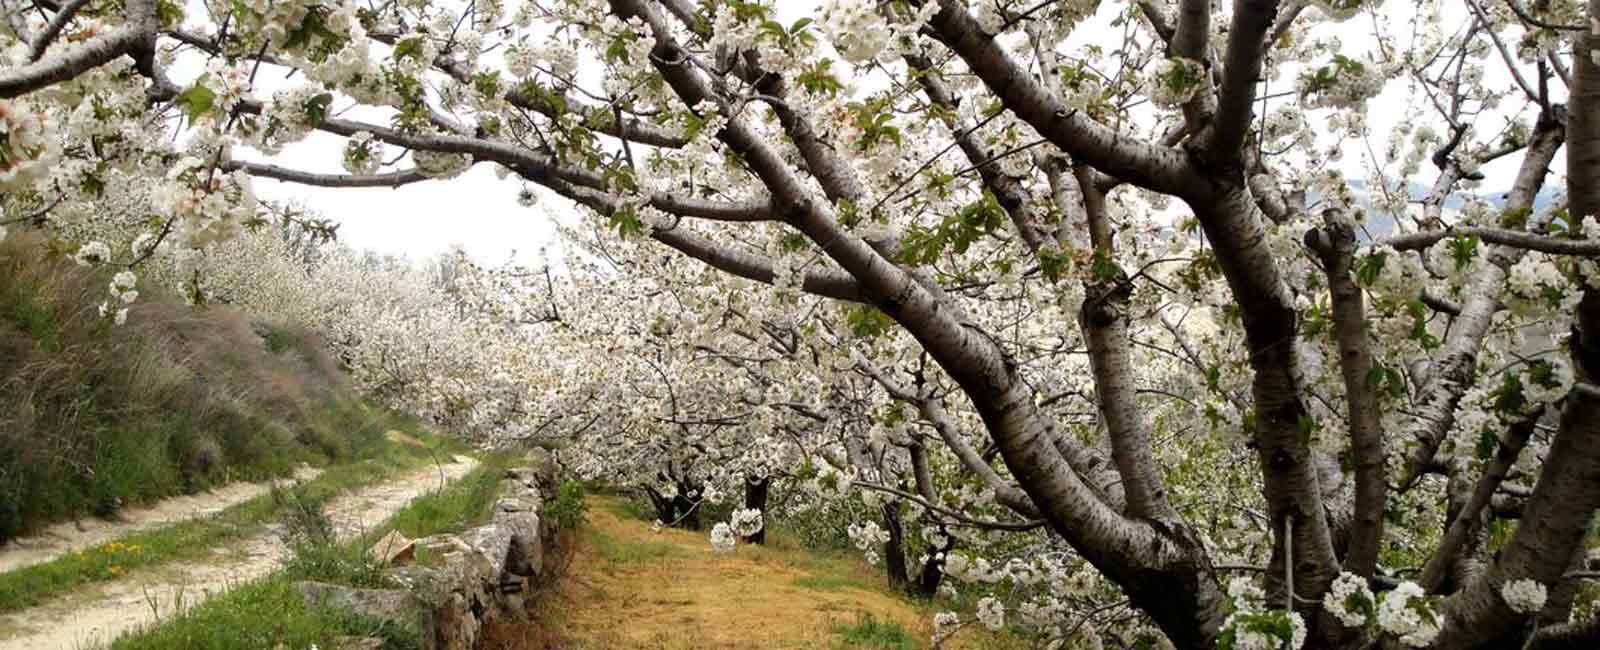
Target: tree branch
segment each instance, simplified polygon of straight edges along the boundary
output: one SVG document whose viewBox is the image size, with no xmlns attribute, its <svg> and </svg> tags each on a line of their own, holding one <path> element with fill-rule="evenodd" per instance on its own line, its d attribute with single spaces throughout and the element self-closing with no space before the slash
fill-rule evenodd
<svg viewBox="0 0 1600 650">
<path fill-rule="evenodd" d="M 1354 224 L 1339 211 L 1330 210 L 1324 214 L 1326 223 L 1323 228 L 1307 232 L 1307 242 L 1320 259 L 1329 284 L 1332 316 L 1340 369 L 1346 394 L 1347 417 L 1351 439 L 1350 452 L 1355 470 L 1355 519 L 1344 558 L 1344 569 L 1361 577 L 1371 577 L 1375 572 L 1384 529 L 1384 511 L 1387 497 L 1386 464 L 1380 408 L 1375 385 L 1370 379 L 1373 361 L 1366 329 L 1364 294 L 1351 275 L 1355 242 Z"/>
<path fill-rule="evenodd" d="M 313 186 L 335 188 L 396 187 L 431 179 L 414 169 L 369 175 L 331 174 L 315 173 L 292 169 L 270 164 L 234 160 L 224 162 L 221 167 L 224 171 L 245 170 L 249 175 Z"/>
</svg>

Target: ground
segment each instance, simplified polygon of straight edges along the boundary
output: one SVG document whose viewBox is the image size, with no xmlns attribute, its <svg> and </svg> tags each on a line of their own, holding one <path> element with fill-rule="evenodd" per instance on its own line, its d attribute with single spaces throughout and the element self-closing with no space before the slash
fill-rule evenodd
<svg viewBox="0 0 1600 650">
<path fill-rule="evenodd" d="M 548 650 L 719 650 L 785 648 L 924 648 L 930 645 L 933 604 L 916 602 L 887 590 L 881 567 L 871 567 L 852 556 L 824 554 L 797 548 L 777 534 L 769 547 L 742 545 L 727 555 L 712 552 L 706 533 L 669 529 L 657 531 L 629 512 L 619 497 L 592 497 L 586 522 L 579 528 L 568 572 L 553 590 L 543 595 L 534 615 L 540 623 L 516 641 L 501 641 L 503 647 Z M 948 648 L 1024 647 L 1012 640 L 965 630 Z"/>
</svg>

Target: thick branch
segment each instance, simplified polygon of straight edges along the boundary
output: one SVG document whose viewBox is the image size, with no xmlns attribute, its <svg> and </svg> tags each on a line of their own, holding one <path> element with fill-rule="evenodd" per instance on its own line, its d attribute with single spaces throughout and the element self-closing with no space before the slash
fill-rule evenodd
<svg viewBox="0 0 1600 650">
<path fill-rule="evenodd" d="M 654 228 L 649 232 L 652 238 L 712 267 L 736 276 L 769 284 L 775 282 L 776 272 L 770 260 L 721 245 L 694 234 L 683 228 Z M 816 295 L 853 302 L 866 302 L 862 285 L 848 274 L 832 270 L 808 269 L 802 276 L 800 290 Z M 540 182 L 561 194 L 604 215 L 611 215 L 618 209 L 620 202 L 617 198 L 591 189 L 571 186 L 566 184 Z"/>
<path fill-rule="evenodd" d="M 225 171 L 244 170 L 251 175 L 312 186 L 336 188 L 397 187 L 430 179 L 415 169 L 368 175 L 328 174 L 307 172 L 269 164 L 241 161 L 227 161 L 221 166 Z"/>
<path fill-rule="evenodd" d="M 140 48 L 149 38 L 150 32 L 138 24 L 126 24 L 84 42 L 62 47 L 56 54 L 46 59 L 0 72 L 0 98 L 12 98 L 59 83 L 64 82 Z"/>
<path fill-rule="evenodd" d="M 1346 394 L 1347 417 L 1351 439 L 1350 454 L 1355 470 L 1355 519 L 1344 558 L 1344 570 L 1365 577 L 1372 576 L 1376 568 L 1384 527 L 1384 514 L 1387 492 L 1381 411 L 1375 386 L 1369 378 L 1373 363 L 1366 327 L 1364 296 L 1351 274 L 1355 244 L 1354 225 L 1339 212 L 1330 210 L 1325 216 L 1327 223 L 1322 229 L 1307 233 L 1308 242 L 1320 258 L 1329 284 L 1332 316 L 1341 374 Z"/>
<path fill-rule="evenodd" d="M 1600 256 L 1600 240 L 1573 239 L 1535 234 L 1530 232 L 1488 227 L 1462 226 L 1404 234 L 1386 238 L 1379 241 L 1398 250 L 1418 250 L 1425 249 L 1443 240 L 1458 237 L 1476 237 L 1485 242 L 1512 248 L 1542 252 L 1547 254 L 1592 257 Z"/>
<path fill-rule="evenodd" d="M 30 44 L 29 61 L 36 62 L 41 59 L 49 45 L 56 39 L 66 26 L 84 6 L 88 4 L 89 0 L 71 0 L 60 8 L 47 25 L 44 31 L 34 37 Z"/>
<path fill-rule="evenodd" d="M 1194 189 L 1195 173 L 1180 152 L 1133 139 L 1097 122 L 1082 112 L 1068 107 L 1057 97 L 1052 95 L 1006 52 L 992 36 L 985 34 L 961 0 L 939 0 L 940 10 L 930 20 L 929 27 L 933 34 L 959 55 L 1004 105 L 1053 144 L 1078 160 L 1133 184 L 1163 193 L 1180 195 Z"/>
<path fill-rule="evenodd" d="M 1234 7 L 1217 106 L 1217 117 L 1205 147 L 1209 161 L 1223 170 L 1235 170 L 1240 167 L 1245 137 L 1253 121 L 1256 84 L 1261 76 L 1267 45 L 1267 39 L 1278 11 L 1278 0 L 1236 0 Z"/>
<path fill-rule="evenodd" d="M 1449 570 L 1454 564 L 1480 524 L 1480 516 L 1534 432 L 1537 422 L 1537 418 L 1528 418 L 1513 424 L 1498 446 L 1495 457 L 1487 464 L 1470 497 L 1449 524 L 1439 545 L 1425 565 L 1420 583 L 1429 593 L 1437 593 L 1445 582 Z"/>
<path fill-rule="evenodd" d="M 1034 518 L 1039 517 L 1039 511 L 1025 493 L 1001 477 L 965 439 L 937 399 L 917 393 L 901 383 L 887 376 L 873 362 L 858 354 L 851 354 L 857 368 L 884 388 L 892 398 L 915 406 L 927 422 L 933 427 L 940 438 L 952 452 L 963 467 L 977 475 L 995 494 L 995 501 L 1025 517 Z"/>
<path fill-rule="evenodd" d="M 1412 446 L 1396 483 L 1402 489 L 1409 489 L 1431 463 L 1454 419 L 1454 411 L 1461 397 L 1473 382 L 1477 355 L 1488 333 L 1493 316 L 1500 308 L 1500 296 L 1507 271 L 1528 249 L 1494 245 L 1486 254 L 1490 263 L 1472 277 L 1464 291 L 1465 298 L 1445 340 L 1435 368 L 1416 402 L 1415 413 L 1403 428 L 1402 441 Z M 1564 140 L 1567 131 L 1558 118 L 1566 112 L 1558 109 L 1541 115 L 1506 203 L 1506 210 L 1529 210 Z"/>
</svg>

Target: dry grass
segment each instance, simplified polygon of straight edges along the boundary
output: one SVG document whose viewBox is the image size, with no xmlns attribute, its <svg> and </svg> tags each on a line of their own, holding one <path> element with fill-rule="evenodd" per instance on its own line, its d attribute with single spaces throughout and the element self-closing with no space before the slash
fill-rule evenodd
<svg viewBox="0 0 1600 650">
<path fill-rule="evenodd" d="M 786 546 L 780 538 L 770 547 L 740 546 L 732 555 L 713 554 L 705 534 L 678 530 L 650 531 L 647 524 L 627 516 L 614 497 L 594 497 L 579 535 L 569 571 L 552 594 L 543 595 L 534 616 L 544 630 L 530 630 L 520 643 L 504 643 L 503 648 L 562 650 L 614 649 L 719 650 L 782 648 L 897 648 L 906 646 L 866 644 L 847 638 L 843 630 L 872 617 L 877 629 L 889 628 L 917 647 L 926 647 L 931 634 L 932 607 L 911 602 L 885 589 L 881 570 L 846 557 L 830 557 Z M 1012 648 L 1011 640 L 962 632 L 968 638 L 950 648 Z"/>
</svg>

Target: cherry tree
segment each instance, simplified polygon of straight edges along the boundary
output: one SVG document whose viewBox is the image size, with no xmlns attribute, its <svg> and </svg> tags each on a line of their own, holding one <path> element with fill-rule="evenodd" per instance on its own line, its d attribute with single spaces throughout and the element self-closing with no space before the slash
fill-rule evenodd
<svg viewBox="0 0 1600 650">
<path fill-rule="evenodd" d="M 1600 4 L 1573 0 L 1380 3 L 1373 0 L 897 1 L 835 0 L 796 20 L 776 3 L 689 0 L 407 1 L 366 7 L 347 2 L 111 3 L 7 0 L 6 68 L 0 72 L 0 184 L 7 221 L 56 229 L 84 261 L 137 264 L 156 247 L 214 247 L 254 220 L 251 178 L 341 188 L 445 181 L 474 164 L 493 164 L 527 192 L 559 196 L 592 214 L 596 250 L 630 259 L 613 272 L 664 287 L 654 303 L 701 288 L 688 307 L 596 300 L 619 348 L 594 348 L 587 386 L 603 408 L 648 401 L 601 430 L 642 456 L 664 431 L 697 451 L 693 481 L 750 452 L 785 457 L 790 475 L 886 494 L 1005 564 L 930 543 L 929 561 L 973 588 L 975 621 L 992 628 L 1021 619 L 1052 643 L 1089 643 L 1105 612 L 1138 611 L 1132 634 L 1185 647 L 1506 647 L 1589 647 L 1600 634 L 1600 620 L 1576 609 L 1600 486 L 1600 304 L 1594 259 L 1600 252 Z M 779 391 L 814 387 L 816 417 L 760 401 L 746 441 L 714 423 L 740 407 L 715 397 L 772 390 L 762 372 L 776 367 Z M 314 134 L 343 139 L 342 173 L 303 169 L 273 155 Z M 126 249 L 73 235 L 107 203 L 125 216 Z M 807 434 L 785 452 L 775 433 L 808 418 Z M 961 612 L 938 618 L 941 638 L 963 625 Z M 286 80 L 269 96 L 256 96 L 269 75 Z M 601 410 L 569 401 L 563 413 Z"/>
</svg>

